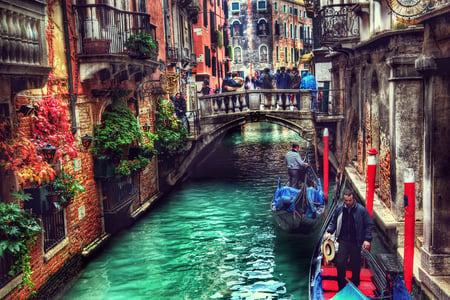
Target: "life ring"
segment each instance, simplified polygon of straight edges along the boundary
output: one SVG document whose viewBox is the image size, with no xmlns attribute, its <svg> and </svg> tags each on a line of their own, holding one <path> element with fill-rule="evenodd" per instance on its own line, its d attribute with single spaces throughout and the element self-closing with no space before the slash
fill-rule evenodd
<svg viewBox="0 0 450 300">
<path fill-rule="evenodd" d="M 326 262 L 327 263 L 333 260 L 335 256 L 335 247 L 334 242 L 329 239 L 328 239 L 324 241 L 322 245 L 321 250 Z"/>
</svg>

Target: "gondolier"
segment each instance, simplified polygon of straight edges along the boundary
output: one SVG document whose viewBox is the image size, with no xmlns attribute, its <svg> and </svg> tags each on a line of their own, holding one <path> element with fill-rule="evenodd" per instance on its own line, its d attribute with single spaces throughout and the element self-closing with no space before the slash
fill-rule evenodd
<svg viewBox="0 0 450 300">
<path fill-rule="evenodd" d="M 336 257 L 337 274 L 339 290 L 343 289 L 346 284 L 345 276 L 348 257 L 350 257 L 350 267 L 352 272 L 352 276 L 351 280 L 357 288 L 360 282 L 361 258 L 361 247 L 369 250 L 372 239 L 372 229 L 374 225 L 372 220 L 366 208 L 362 205 L 356 202 L 352 190 L 346 189 L 344 192 L 344 203 L 336 208 L 326 233 L 325 240 L 330 239 L 332 234 L 336 233 L 337 240 L 339 245 Z"/>
<path fill-rule="evenodd" d="M 287 166 L 288 170 L 289 182 L 289 186 L 293 187 L 297 189 L 299 188 L 299 183 L 305 181 L 306 168 L 309 167 L 309 163 L 308 163 L 303 160 L 298 152 L 299 148 L 299 144 L 293 143 L 292 148 L 285 156 L 285 162 Z"/>
</svg>

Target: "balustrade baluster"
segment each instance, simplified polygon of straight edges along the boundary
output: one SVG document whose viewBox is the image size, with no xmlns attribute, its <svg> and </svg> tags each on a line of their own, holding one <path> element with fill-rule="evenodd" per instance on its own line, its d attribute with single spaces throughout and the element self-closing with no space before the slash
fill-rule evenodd
<svg viewBox="0 0 450 300">
<path fill-rule="evenodd" d="M 31 17 L 26 17 L 26 28 L 25 26 L 26 34 L 26 44 L 27 42 L 26 62 L 29 64 L 33 64 L 33 33 L 31 28 L 31 24 L 32 20 Z"/>
<path fill-rule="evenodd" d="M 0 21 L 0 38 L 2 43 L 0 47 L 0 58 L 1 62 L 5 63 L 9 63 L 9 47 L 10 49 L 9 36 L 7 19 L 7 15 L 6 10 L 1 10 L 0 13 L 1 20 Z"/>
<path fill-rule="evenodd" d="M 9 62 L 14 63 L 16 62 L 15 52 L 16 52 L 15 30 L 15 27 L 13 23 L 13 12 L 11 11 L 7 11 L 8 34 L 9 46 L 10 44 L 8 55 L 9 58 Z"/>
<path fill-rule="evenodd" d="M 31 25 L 32 33 L 33 46 L 32 49 L 32 55 L 33 61 L 32 59 L 33 64 L 38 64 L 40 63 L 39 56 L 39 47 L 38 34 L 38 30 L 37 26 L 38 26 L 37 20 L 33 19 L 32 18 L 33 21 Z"/>
</svg>

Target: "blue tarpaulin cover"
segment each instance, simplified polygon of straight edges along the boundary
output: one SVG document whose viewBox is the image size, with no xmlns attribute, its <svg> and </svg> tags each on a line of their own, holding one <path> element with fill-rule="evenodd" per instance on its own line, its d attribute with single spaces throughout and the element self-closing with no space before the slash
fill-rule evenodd
<svg viewBox="0 0 450 300">
<path fill-rule="evenodd" d="M 273 207 L 278 211 L 284 210 L 290 212 L 294 212 L 296 208 L 295 205 L 295 201 L 297 197 L 301 190 L 286 186 L 280 188 L 280 179 L 278 179 L 278 187 L 275 192 L 274 197 L 272 203 Z M 321 212 L 319 207 L 324 205 L 324 195 L 320 180 L 319 178 L 318 183 L 318 187 L 316 188 L 311 187 L 307 188 L 307 197 L 309 201 L 309 205 L 306 209 L 305 213 L 307 217 L 314 218 L 316 217 L 316 213 L 321 213 Z"/>
</svg>

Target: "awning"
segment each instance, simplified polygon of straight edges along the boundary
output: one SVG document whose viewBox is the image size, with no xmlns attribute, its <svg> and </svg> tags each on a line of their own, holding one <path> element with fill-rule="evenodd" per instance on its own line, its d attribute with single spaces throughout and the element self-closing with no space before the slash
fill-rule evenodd
<svg viewBox="0 0 450 300">
<path fill-rule="evenodd" d="M 313 53 L 311 52 L 312 53 L 305 54 L 300 57 L 300 63 L 305 64 L 310 62 L 313 57 Z"/>
</svg>

